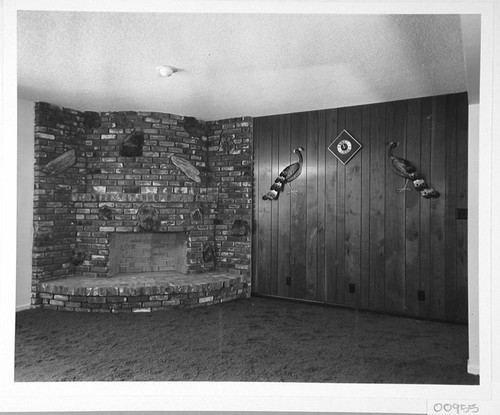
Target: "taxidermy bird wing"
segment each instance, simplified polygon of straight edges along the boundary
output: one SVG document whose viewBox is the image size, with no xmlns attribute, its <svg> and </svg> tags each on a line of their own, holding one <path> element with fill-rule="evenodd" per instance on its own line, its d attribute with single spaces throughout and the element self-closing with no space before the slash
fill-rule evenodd
<svg viewBox="0 0 500 415">
<path fill-rule="evenodd" d="M 292 151 L 297 154 L 299 158 L 298 162 L 296 162 L 284 168 L 271 186 L 270 191 L 263 196 L 263 200 L 277 200 L 284 187 L 286 183 L 289 183 L 297 178 L 301 174 L 303 161 L 303 157 L 301 153 L 304 149 L 300 147 Z"/>
<path fill-rule="evenodd" d="M 304 151 L 303 147 L 299 147 L 292 151 L 298 155 L 299 160 L 286 168 L 285 170 L 290 169 L 287 173 L 288 174 L 287 179 L 287 183 L 289 183 L 293 181 L 299 177 L 302 171 L 303 160 L 302 151 Z"/>
<path fill-rule="evenodd" d="M 392 168 L 395 173 L 400 176 L 408 179 L 412 179 L 416 178 L 416 168 L 407 160 L 393 155 L 394 148 L 395 148 L 400 144 L 396 142 L 390 142 L 389 155 Z"/>
</svg>

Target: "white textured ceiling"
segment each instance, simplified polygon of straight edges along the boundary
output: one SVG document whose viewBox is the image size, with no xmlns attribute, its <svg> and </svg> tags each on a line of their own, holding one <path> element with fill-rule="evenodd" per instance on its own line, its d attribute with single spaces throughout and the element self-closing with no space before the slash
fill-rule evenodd
<svg viewBox="0 0 500 415">
<path fill-rule="evenodd" d="M 355 105 L 466 91 L 466 81 L 460 19 L 459 15 L 334 15 L 135 13 L 59 12 L 19 11 L 18 16 L 18 92 L 20 98 L 36 101 L 44 101 L 84 111 L 154 111 L 194 116 L 200 119 L 210 120 L 241 116 L 258 116 Z M 182 69 L 169 78 L 159 78 L 154 68 L 161 64 L 173 65 Z"/>
</svg>

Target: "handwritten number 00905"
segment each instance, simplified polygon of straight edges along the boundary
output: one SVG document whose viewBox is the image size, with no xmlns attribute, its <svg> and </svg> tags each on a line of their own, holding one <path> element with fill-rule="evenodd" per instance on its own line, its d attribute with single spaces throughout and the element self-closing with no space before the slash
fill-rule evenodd
<svg viewBox="0 0 500 415">
<path fill-rule="evenodd" d="M 478 413 L 479 409 L 476 404 L 458 404 L 444 403 L 446 404 L 439 403 L 435 403 L 433 409 L 435 413 L 452 413 L 456 414 L 467 413 Z"/>
</svg>

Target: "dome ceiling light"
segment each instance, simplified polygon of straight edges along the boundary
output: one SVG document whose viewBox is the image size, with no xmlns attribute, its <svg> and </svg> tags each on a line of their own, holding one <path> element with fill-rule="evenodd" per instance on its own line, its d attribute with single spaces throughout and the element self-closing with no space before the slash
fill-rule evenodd
<svg viewBox="0 0 500 415">
<path fill-rule="evenodd" d="M 179 69 L 169 65 L 160 65 L 155 68 L 158 73 L 159 76 L 164 77 L 169 77 L 174 73 L 178 71 L 178 70 Z"/>
</svg>

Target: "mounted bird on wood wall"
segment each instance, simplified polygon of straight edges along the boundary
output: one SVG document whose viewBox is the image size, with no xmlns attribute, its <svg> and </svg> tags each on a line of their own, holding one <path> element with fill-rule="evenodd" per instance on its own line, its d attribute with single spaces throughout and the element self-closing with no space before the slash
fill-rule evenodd
<svg viewBox="0 0 500 415">
<path fill-rule="evenodd" d="M 388 153 L 393 171 L 398 175 L 406 179 L 405 186 L 402 188 L 396 190 L 399 192 L 412 190 L 407 187 L 407 185 L 409 180 L 411 180 L 416 190 L 421 192 L 422 196 L 427 199 L 440 197 L 439 193 L 428 185 L 417 170 L 414 165 L 407 160 L 393 155 L 394 149 L 399 146 L 399 142 L 390 142 L 389 144 L 389 153 Z"/>
<path fill-rule="evenodd" d="M 304 147 L 299 147 L 295 149 L 294 148 L 293 153 L 297 154 L 299 160 L 283 169 L 272 185 L 269 192 L 263 196 L 263 200 L 277 200 L 281 192 L 283 191 L 285 184 L 290 184 L 291 193 L 295 193 L 297 192 L 292 190 L 291 182 L 299 177 L 302 171 L 303 160 L 302 151 L 304 151 Z"/>
</svg>

